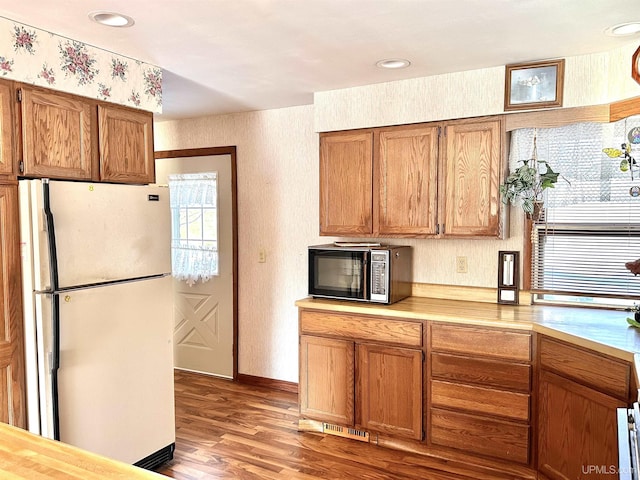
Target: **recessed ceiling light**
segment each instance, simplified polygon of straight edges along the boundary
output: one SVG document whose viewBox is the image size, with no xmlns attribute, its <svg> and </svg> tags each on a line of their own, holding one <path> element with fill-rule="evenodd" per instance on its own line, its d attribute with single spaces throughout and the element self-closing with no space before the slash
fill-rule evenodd
<svg viewBox="0 0 640 480">
<path fill-rule="evenodd" d="M 409 67 L 411 64 L 411 62 L 405 59 L 393 58 L 395 59 L 386 59 L 376 62 L 376 66 L 381 68 L 392 69 L 400 69 Z"/>
<path fill-rule="evenodd" d="M 626 23 L 620 24 L 610 27 L 605 30 L 605 33 L 610 36 L 625 36 L 640 33 L 640 22 L 628 22 Z"/>
<path fill-rule="evenodd" d="M 134 25 L 134 21 L 131 17 L 121 14 L 113 12 L 101 11 L 98 11 L 89 13 L 89 18 L 94 21 L 103 25 L 114 27 L 118 27 L 122 28 L 127 27 Z"/>
</svg>

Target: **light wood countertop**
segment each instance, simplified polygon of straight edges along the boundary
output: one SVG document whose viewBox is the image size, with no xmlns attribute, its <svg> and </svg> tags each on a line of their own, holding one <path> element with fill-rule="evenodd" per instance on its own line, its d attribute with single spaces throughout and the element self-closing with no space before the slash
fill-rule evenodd
<svg viewBox="0 0 640 480">
<path fill-rule="evenodd" d="M 436 321 L 534 331 L 605 354 L 628 361 L 633 362 L 640 356 L 640 330 L 628 325 L 625 319 L 632 314 L 622 311 L 584 308 L 535 305 L 503 305 L 492 303 L 472 302 L 416 297 L 411 297 L 391 305 L 371 304 L 345 301 L 305 298 L 297 301 L 296 307 L 318 310 L 325 310 L 408 319 Z"/>
<path fill-rule="evenodd" d="M 63 479 L 67 480 L 118 479 L 126 480 L 147 479 L 167 479 L 162 475 L 82 450 L 76 447 L 35 435 L 16 427 L 0 423 L 0 478 L 7 479 L 23 479 L 27 480 L 42 479 Z"/>
</svg>

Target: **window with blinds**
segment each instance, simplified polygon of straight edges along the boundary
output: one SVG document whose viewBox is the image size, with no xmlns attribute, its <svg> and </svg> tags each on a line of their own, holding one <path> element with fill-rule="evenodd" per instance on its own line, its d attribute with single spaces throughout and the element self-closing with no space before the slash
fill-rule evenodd
<svg viewBox="0 0 640 480">
<path fill-rule="evenodd" d="M 610 124 L 587 123 L 548 129 L 526 129 L 513 132 L 510 159 L 512 170 L 520 160 L 530 158 L 534 134 L 537 138 L 537 158 L 548 161 L 562 177 L 554 188 L 545 190 L 545 211 L 543 217 L 534 223 L 532 232 L 531 287 L 537 301 L 570 302 L 625 306 L 640 301 L 640 276 L 636 277 L 625 267 L 626 263 L 640 259 L 640 198 L 635 192 L 640 190 L 640 170 L 632 161 L 637 157 L 640 164 L 640 115 Z M 628 145 L 628 156 L 623 155 Z"/>
</svg>

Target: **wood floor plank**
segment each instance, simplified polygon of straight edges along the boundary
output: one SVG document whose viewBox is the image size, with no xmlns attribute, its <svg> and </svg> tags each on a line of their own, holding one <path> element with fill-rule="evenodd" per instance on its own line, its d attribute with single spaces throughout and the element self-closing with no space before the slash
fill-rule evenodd
<svg viewBox="0 0 640 480">
<path fill-rule="evenodd" d="M 327 435 L 298 432 L 298 406 L 296 394 L 252 385 L 247 385 L 191 372 L 175 371 L 176 410 L 176 448 L 174 459 L 160 468 L 159 473 L 179 480 L 222 479 L 257 480 L 316 480 L 320 479 L 351 480 L 359 479 L 378 480 L 472 480 L 477 477 L 472 470 L 466 474 L 458 468 L 455 473 L 437 470 L 428 466 L 421 456 Z"/>
</svg>

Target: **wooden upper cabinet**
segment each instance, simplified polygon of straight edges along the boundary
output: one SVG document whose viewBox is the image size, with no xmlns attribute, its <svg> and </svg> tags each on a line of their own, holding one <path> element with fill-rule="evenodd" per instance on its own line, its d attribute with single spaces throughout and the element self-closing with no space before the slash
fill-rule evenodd
<svg viewBox="0 0 640 480">
<path fill-rule="evenodd" d="M 377 167 L 378 180 L 375 184 L 377 191 L 377 232 L 381 235 L 436 235 L 437 193 L 437 184 L 438 126 L 422 126 L 420 127 L 399 127 L 379 132 Z"/>
<path fill-rule="evenodd" d="M 501 207 L 499 188 L 501 177 L 504 137 L 502 119 L 498 118 L 467 120 L 447 123 L 445 129 L 441 184 L 444 193 L 441 195 L 442 207 L 440 214 L 444 236 L 484 236 L 503 237 L 502 226 L 500 219 Z"/>
<path fill-rule="evenodd" d="M 108 105 L 98 105 L 98 120 L 100 163 L 100 176 L 101 180 L 112 182 L 149 184 L 155 182 L 155 164 L 153 146 L 153 113 L 142 111 L 136 111 Z"/>
<path fill-rule="evenodd" d="M 95 132 L 94 104 L 81 98 L 39 89 L 22 87 L 22 100 L 23 172 L 24 176 L 72 179 L 92 179 L 94 161 L 92 143 L 92 133 Z"/>
<path fill-rule="evenodd" d="M 503 167 L 504 129 L 502 117 L 488 117 L 478 119 L 384 127 L 346 132 L 323 133 L 320 137 L 320 235 L 365 237 L 503 237 L 502 208 L 499 190 Z"/>
<path fill-rule="evenodd" d="M 9 175 L 14 173 L 14 158 L 13 125 L 13 119 L 12 108 L 14 96 L 12 84 L 11 82 L 0 80 L 0 174 L 5 174 Z"/>
<path fill-rule="evenodd" d="M 320 139 L 320 235 L 355 236 L 371 235 L 373 231 L 372 198 L 373 192 L 372 166 L 373 162 L 373 131 L 366 131 L 355 133 L 321 134 Z"/>
<path fill-rule="evenodd" d="M 17 183 L 9 185 L 0 185 L 0 304 L 2 319 L 0 323 L 0 399 L 0 421 L 24 428 L 26 427 L 26 417 L 24 377 L 23 331 L 20 259 L 20 239 L 18 223 L 18 198 Z"/>
</svg>

